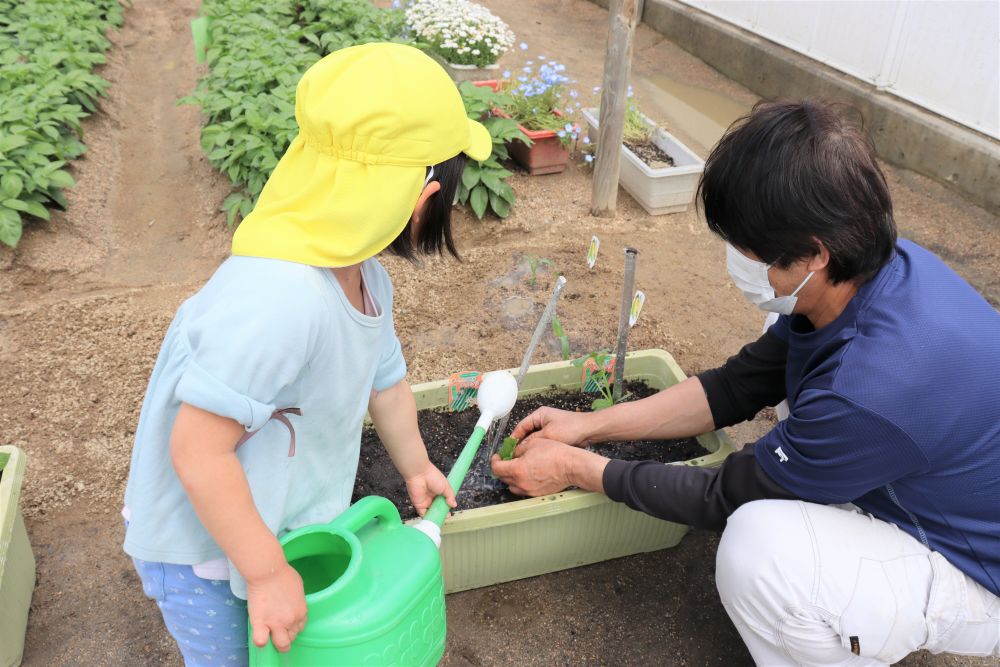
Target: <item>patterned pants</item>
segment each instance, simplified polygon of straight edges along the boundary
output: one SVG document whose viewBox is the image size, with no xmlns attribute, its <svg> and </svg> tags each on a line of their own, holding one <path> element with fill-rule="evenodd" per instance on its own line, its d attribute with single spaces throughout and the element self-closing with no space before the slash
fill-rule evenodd
<svg viewBox="0 0 1000 667">
<path fill-rule="evenodd" d="M 191 566 L 132 560 L 142 582 L 144 593 L 157 603 L 167 628 L 177 643 L 187 667 L 242 667 L 248 664 L 247 602 L 232 595 L 228 581 L 203 579 L 195 575 Z"/>
</svg>

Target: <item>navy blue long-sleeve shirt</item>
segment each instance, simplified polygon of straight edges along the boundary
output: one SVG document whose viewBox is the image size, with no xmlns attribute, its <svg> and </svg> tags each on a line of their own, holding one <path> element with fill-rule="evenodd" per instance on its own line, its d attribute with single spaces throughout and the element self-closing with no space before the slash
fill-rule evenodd
<svg viewBox="0 0 1000 667">
<path fill-rule="evenodd" d="M 763 498 L 796 498 L 827 504 L 851 502 L 873 515 L 899 526 L 996 594 L 1000 594 L 1000 314 L 938 258 L 916 244 L 901 240 L 891 262 L 861 288 L 842 313 L 830 324 L 816 331 L 803 316 L 782 317 L 767 333 L 719 368 L 700 375 L 717 428 L 751 418 L 762 408 L 788 398 L 791 416 L 716 470 L 612 461 L 604 472 L 604 487 L 609 497 L 662 518 L 718 529 L 741 503 Z"/>
</svg>

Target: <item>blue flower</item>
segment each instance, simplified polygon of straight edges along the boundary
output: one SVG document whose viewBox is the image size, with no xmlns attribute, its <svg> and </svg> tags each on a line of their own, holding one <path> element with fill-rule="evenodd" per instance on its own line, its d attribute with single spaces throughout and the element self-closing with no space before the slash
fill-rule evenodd
<svg viewBox="0 0 1000 667">
<path fill-rule="evenodd" d="M 542 55 L 539 55 L 537 58 L 542 61 L 546 60 L 546 56 Z"/>
<path fill-rule="evenodd" d="M 532 72 L 532 68 L 530 67 L 524 67 L 522 71 L 528 74 L 529 74 Z"/>
<path fill-rule="evenodd" d="M 564 130 L 567 132 L 572 132 L 574 126 L 570 123 L 568 123 L 564 126 Z"/>
<path fill-rule="evenodd" d="M 508 79 L 511 77 L 511 73 L 509 70 L 505 70 L 502 75 L 504 79 Z"/>
<path fill-rule="evenodd" d="M 583 143 L 586 144 L 590 144 L 591 142 L 589 136 L 585 136 L 583 139 Z"/>
<path fill-rule="evenodd" d="M 580 108 L 581 106 L 581 104 L 578 100 L 575 104 L 576 108 Z"/>
<path fill-rule="evenodd" d="M 525 63 L 528 65 L 533 65 L 534 63 L 534 61 L 530 60 Z"/>
<path fill-rule="evenodd" d="M 519 44 L 521 50 L 526 50 L 529 48 L 528 47 L 527 43 L 523 42 L 521 42 L 520 45 Z"/>
<path fill-rule="evenodd" d="M 577 90 L 573 89 L 574 90 L 570 90 L 569 94 L 571 98 L 575 99 L 579 96 Z"/>
<path fill-rule="evenodd" d="M 519 76 L 517 80 L 522 83 L 524 83 L 528 81 L 527 77 L 523 76 Z M 519 88 L 520 91 L 523 86 Z"/>
<path fill-rule="evenodd" d="M 584 157 L 586 163 L 591 164 L 594 160 L 594 156 L 589 154 Z"/>
<path fill-rule="evenodd" d="M 567 133 L 566 132 L 565 130 L 560 130 L 557 132 L 557 136 L 561 138 L 565 137 Z"/>
</svg>

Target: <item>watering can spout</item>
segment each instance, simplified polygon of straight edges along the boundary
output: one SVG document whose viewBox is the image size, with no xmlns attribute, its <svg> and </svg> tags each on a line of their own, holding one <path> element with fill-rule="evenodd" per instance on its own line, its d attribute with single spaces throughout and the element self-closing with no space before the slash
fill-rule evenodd
<svg viewBox="0 0 1000 667">
<path fill-rule="evenodd" d="M 448 476 L 449 483 L 456 494 L 463 483 L 487 430 L 493 421 L 508 414 L 516 402 L 518 389 L 516 379 L 508 371 L 494 371 L 484 376 L 477 395 L 477 401 L 481 415 L 472 434 Z M 434 500 L 423 521 L 418 524 L 431 523 L 437 528 L 436 539 L 430 527 L 418 528 L 440 546 L 440 528 L 448 514 L 449 508 L 443 496 L 439 496 Z"/>
</svg>

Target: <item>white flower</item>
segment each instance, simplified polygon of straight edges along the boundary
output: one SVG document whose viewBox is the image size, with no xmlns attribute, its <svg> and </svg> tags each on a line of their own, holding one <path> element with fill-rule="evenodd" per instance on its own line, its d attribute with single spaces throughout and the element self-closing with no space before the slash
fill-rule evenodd
<svg viewBox="0 0 1000 667">
<path fill-rule="evenodd" d="M 465 56 L 462 62 L 467 62 L 467 54 L 473 56 L 476 63 L 483 64 L 494 62 L 514 45 L 514 35 L 506 24 L 484 7 L 467 0 L 413 0 L 405 10 L 405 17 L 410 28 L 421 38 L 431 44 L 434 49 L 447 59 L 452 60 L 451 56 Z M 487 63 L 477 56 L 492 55 Z"/>
</svg>

